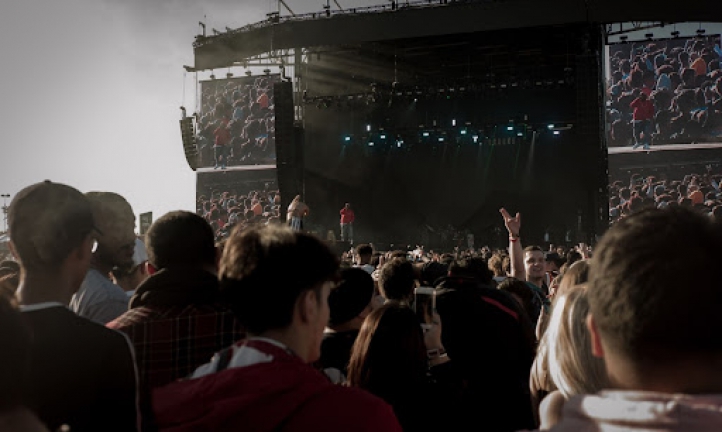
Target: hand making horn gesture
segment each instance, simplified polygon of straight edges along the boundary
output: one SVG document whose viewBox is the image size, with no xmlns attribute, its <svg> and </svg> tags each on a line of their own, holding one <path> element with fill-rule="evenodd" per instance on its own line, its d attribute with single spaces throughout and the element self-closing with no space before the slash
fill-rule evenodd
<svg viewBox="0 0 722 432">
<path fill-rule="evenodd" d="M 515 217 L 511 217 L 511 216 L 505 208 L 501 208 L 500 212 L 504 219 L 505 226 L 508 231 L 510 236 L 514 238 L 518 238 L 520 233 L 521 221 L 520 213 L 516 213 Z"/>
</svg>

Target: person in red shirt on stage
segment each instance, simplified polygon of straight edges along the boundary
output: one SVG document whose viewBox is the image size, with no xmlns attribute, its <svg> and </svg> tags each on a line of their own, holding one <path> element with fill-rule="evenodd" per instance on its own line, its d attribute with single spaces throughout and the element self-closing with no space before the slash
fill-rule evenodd
<svg viewBox="0 0 722 432">
<path fill-rule="evenodd" d="M 645 93 L 641 93 L 636 99 L 631 102 L 630 107 L 633 108 L 633 127 L 635 144 L 632 147 L 636 149 L 641 146 L 646 150 L 650 149 L 652 129 L 652 122 L 655 114 L 654 105 Z"/>
<path fill-rule="evenodd" d="M 355 219 L 355 215 L 349 203 L 346 203 L 344 207 L 340 211 L 341 218 L 340 222 L 341 234 L 341 241 L 347 241 L 353 245 L 353 224 Z"/>
<path fill-rule="evenodd" d="M 230 129 L 228 127 L 228 120 L 224 118 L 220 121 L 219 126 L 215 129 L 213 133 L 215 137 L 214 145 L 215 155 L 215 165 L 214 169 L 226 169 L 228 154 L 228 149 L 231 139 Z"/>
</svg>

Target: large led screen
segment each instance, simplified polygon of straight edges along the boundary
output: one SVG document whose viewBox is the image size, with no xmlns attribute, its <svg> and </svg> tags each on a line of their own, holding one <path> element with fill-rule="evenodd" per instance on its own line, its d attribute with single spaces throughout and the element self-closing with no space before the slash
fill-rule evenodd
<svg viewBox="0 0 722 432">
<path fill-rule="evenodd" d="M 279 75 L 269 75 L 210 80 L 201 82 L 201 97 L 198 115 L 198 141 L 201 168 L 221 170 L 228 169 L 236 170 L 251 167 L 257 168 L 261 167 L 272 168 L 276 166 L 274 98 L 273 84 L 279 81 Z"/>
</svg>

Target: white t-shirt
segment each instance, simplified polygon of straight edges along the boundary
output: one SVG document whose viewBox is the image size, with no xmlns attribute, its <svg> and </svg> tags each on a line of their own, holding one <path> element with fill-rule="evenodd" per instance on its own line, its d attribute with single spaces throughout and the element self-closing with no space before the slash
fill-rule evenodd
<svg viewBox="0 0 722 432">
<path fill-rule="evenodd" d="M 69 306 L 71 310 L 80 316 L 94 321 L 104 325 L 115 319 L 128 310 L 129 298 L 125 291 L 119 286 L 112 283 L 108 278 L 103 276 L 100 272 L 94 269 L 90 269 L 87 274 L 80 288 L 73 296 Z"/>
</svg>

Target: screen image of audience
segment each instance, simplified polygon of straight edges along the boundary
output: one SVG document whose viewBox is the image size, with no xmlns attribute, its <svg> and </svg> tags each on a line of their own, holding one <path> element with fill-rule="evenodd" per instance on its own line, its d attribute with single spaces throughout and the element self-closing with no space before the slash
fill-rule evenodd
<svg viewBox="0 0 722 432">
<path fill-rule="evenodd" d="M 247 226 L 256 225 L 264 225 L 269 223 L 280 222 L 280 209 L 281 197 L 275 182 L 255 182 L 246 186 L 230 188 L 208 189 L 203 193 L 199 193 L 197 200 L 197 214 L 205 218 L 211 225 L 215 233 L 216 240 L 220 241 L 227 237 L 233 228 L 237 225 Z"/>
<path fill-rule="evenodd" d="M 719 142 L 722 138 L 722 71 L 720 67 L 721 48 L 719 35 L 700 38 L 682 38 L 648 42 L 627 43 L 610 46 L 608 69 L 610 77 L 606 87 L 608 132 L 609 146 L 648 145 L 676 143 L 692 143 Z"/>
<path fill-rule="evenodd" d="M 651 175 L 632 174 L 629 178 L 612 180 L 609 191 L 609 214 L 611 223 L 613 224 L 630 215 L 646 208 L 656 208 L 660 209 L 677 206 L 690 207 L 714 219 L 722 220 L 722 191 L 720 187 L 722 180 L 722 173 L 718 170 L 713 170 L 711 166 L 703 167 L 701 174 L 691 172 L 686 175 L 675 176 L 657 172 Z"/>
<path fill-rule="evenodd" d="M 201 166 L 208 167 L 224 168 L 228 166 L 251 165 L 275 165 L 275 124 L 273 84 L 278 77 L 269 76 L 207 81 L 202 83 L 201 98 L 201 107 L 198 120 L 198 142 L 201 155 Z"/>
</svg>

